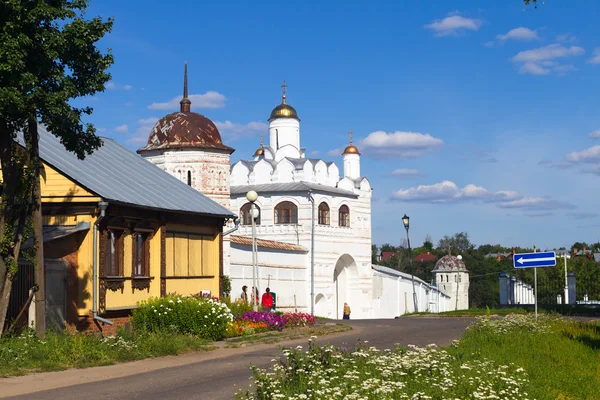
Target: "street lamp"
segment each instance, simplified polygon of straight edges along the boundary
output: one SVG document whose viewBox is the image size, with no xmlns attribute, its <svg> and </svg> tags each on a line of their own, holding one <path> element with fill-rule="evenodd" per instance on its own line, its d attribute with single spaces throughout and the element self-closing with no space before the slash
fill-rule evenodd
<svg viewBox="0 0 600 400">
<path fill-rule="evenodd" d="M 252 292 L 253 290 L 252 297 L 254 298 L 253 305 L 253 309 L 255 312 L 258 311 L 258 296 L 260 292 L 258 290 L 258 284 L 257 257 L 256 234 L 256 219 L 259 215 L 259 211 L 256 207 L 255 202 L 258 198 L 258 194 L 252 190 L 247 192 L 246 197 L 250 204 L 250 214 L 252 229 L 252 277 L 253 285 Z"/>
<path fill-rule="evenodd" d="M 411 270 L 411 277 L 413 290 L 414 312 L 418 312 L 418 305 L 415 287 L 414 278 L 414 272 L 413 265 L 412 254 L 409 235 L 409 218 L 406 214 L 402 217 L 402 221 L 406 231 L 407 240 L 409 253 L 409 257 Z"/>
</svg>

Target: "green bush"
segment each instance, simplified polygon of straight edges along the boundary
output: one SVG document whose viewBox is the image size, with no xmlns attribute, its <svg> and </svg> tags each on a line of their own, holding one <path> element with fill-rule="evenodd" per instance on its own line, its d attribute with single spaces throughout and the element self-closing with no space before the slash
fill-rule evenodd
<svg viewBox="0 0 600 400">
<path fill-rule="evenodd" d="M 231 311 L 234 317 L 237 317 L 246 313 L 246 312 L 250 312 L 253 311 L 253 307 L 251 303 L 247 303 L 241 300 L 241 299 L 237 299 L 234 301 L 225 300 L 224 302 Z"/>
<path fill-rule="evenodd" d="M 168 332 L 194 335 L 204 339 L 219 340 L 225 337 L 228 322 L 233 321 L 233 316 L 227 305 L 216 300 L 205 298 L 195 298 L 176 295 L 171 295 L 166 297 L 155 298 L 139 303 L 137 309 L 133 310 L 132 321 L 135 330 L 141 332 Z"/>
</svg>

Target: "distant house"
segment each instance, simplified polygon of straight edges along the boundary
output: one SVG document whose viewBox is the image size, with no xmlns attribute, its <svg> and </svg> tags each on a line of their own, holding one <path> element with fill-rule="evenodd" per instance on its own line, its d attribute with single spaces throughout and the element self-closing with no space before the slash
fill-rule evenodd
<svg viewBox="0 0 600 400">
<path fill-rule="evenodd" d="M 427 261 L 433 262 L 437 261 L 437 257 L 433 255 L 429 252 L 421 254 L 420 254 L 415 257 L 414 260 L 416 262 L 429 262 Z"/>
<path fill-rule="evenodd" d="M 380 261 L 386 261 L 390 259 L 395 253 L 396 252 L 390 251 L 382 251 L 380 257 Z"/>
<path fill-rule="evenodd" d="M 504 252 L 490 253 L 486 254 L 486 256 L 484 257 L 491 258 L 495 258 L 499 261 L 506 258 L 511 259 L 515 253 L 515 250 L 511 251 L 513 252 Z"/>
</svg>

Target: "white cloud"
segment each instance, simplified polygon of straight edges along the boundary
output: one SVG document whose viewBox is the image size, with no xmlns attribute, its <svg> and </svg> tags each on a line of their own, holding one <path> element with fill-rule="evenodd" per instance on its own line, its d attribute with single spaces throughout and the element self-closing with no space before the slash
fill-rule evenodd
<svg viewBox="0 0 600 400">
<path fill-rule="evenodd" d="M 588 134 L 589 137 L 595 139 L 599 139 L 600 137 L 600 130 L 596 130 Z"/>
<path fill-rule="evenodd" d="M 477 31 L 483 23 L 482 20 L 466 18 L 459 15 L 451 15 L 441 20 L 434 20 L 431 24 L 425 25 L 425 28 L 433 30 L 435 32 L 435 36 L 441 36 L 456 35 L 460 32 L 467 30 Z"/>
<path fill-rule="evenodd" d="M 521 51 L 511 59 L 515 62 L 538 62 L 546 60 L 552 60 L 558 58 L 583 55 L 585 52 L 583 48 L 576 46 L 566 47 L 559 44 L 552 44 L 546 46 L 530 50 Z"/>
<path fill-rule="evenodd" d="M 114 130 L 119 133 L 128 133 L 128 128 L 127 124 L 122 124 L 124 125 L 117 126 Z"/>
<path fill-rule="evenodd" d="M 498 206 L 502 208 L 518 208 L 532 210 L 541 210 L 564 209 L 572 209 L 576 208 L 576 207 L 566 202 L 563 202 L 551 199 L 550 197 L 527 197 L 511 201 L 498 203 Z"/>
<path fill-rule="evenodd" d="M 570 163 L 593 163 L 600 162 L 600 145 L 596 145 L 582 151 L 578 152 L 573 152 L 569 153 L 566 157 L 566 161 Z"/>
<path fill-rule="evenodd" d="M 531 62 L 527 62 L 520 67 L 519 72 L 523 74 L 542 75 L 546 75 L 550 73 L 552 71 L 548 70 L 550 69 L 544 68 L 538 64 Z"/>
<path fill-rule="evenodd" d="M 344 150 L 340 148 L 336 148 L 336 149 L 331 150 L 327 152 L 327 156 L 332 157 L 336 157 L 341 156 Z"/>
<path fill-rule="evenodd" d="M 555 200 L 548 197 L 525 197 L 514 191 L 501 190 L 493 192 L 481 186 L 469 184 L 462 188 L 451 181 L 443 181 L 432 185 L 420 185 L 416 187 L 405 189 L 401 189 L 393 193 L 392 199 L 397 200 L 411 202 L 446 203 L 452 203 L 474 201 L 479 201 L 494 204 L 501 208 L 513 208 L 531 211 L 562 209 L 572 209 L 576 207 L 568 203 Z"/>
<path fill-rule="evenodd" d="M 225 105 L 226 96 L 214 91 L 208 91 L 204 94 L 193 94 L 189 96 L 192 108 L 223 108 Z M 160 103 L 153 103 L 147 107 L 148 109 L 155 110 L 175 110 L 179 108 L 179 104 L 181 100 L 181 96 L 175 96 L 171 101 Z"/>
<path fill-rule="evenodd" d="M 420 172 L 418 170 L 414 169 L 401 169 L 403 168 L 394 170 L 391 174 L 397 176 L 415 176 L 420 175 Z"/>
<path fill-rule="evenodd" d="M 367 155 L 371 155 L 379 157 L 393 157 L 408 158 L 419 157 L 424 153 L 441 147 L 444 143 L 441 139 L 432 137 L 430 134 L 424 134 L 416 132 L 410 132 L 396 131 L 391 133 L 387 133 L 382 131 L 377 131 L 370 134 L 364 139 L 357 144 L 360 151 Z"/>
<path fill-rule="evenodd" d="M 234 140 L 239 139 L 245 137 L 255 137 L 257 133 L 263 133 L 268 132 L 268 125 L 262 122 L 250 122 L 246 124 L 233 123 L 230 121 L 221 122 L 215 121 L 215 124 L 219 130 L 222 135 L 230 140 Z"/>
<path fill-rule="evenodd" d="M 158 117 L 150 117 L 146 118 L 137 120 L 137 126 L 135 131 L 131 137 L 126 141 L 132 144 L 141 145 L 147 143 L 148 138 L 152 129 L 158 120 Z"/>
<path fill-rule="evenodd" d="M 519 72 L 525 74 L 542 75 L 546 75 L 552 72 L 559 74 L 563 74 L 576 68 L 572 65 L 568 64 L 560 64 L 554 60 L 559 59 L 584 55 L 585 50 L 578 46 L 573 46 L 567 47 L 557 43 L 534 49 L 522 51 L 516 54 L 511 60 L 515 63 L 520 65 Z"/>
<path fill-rule="evenodd" d="M 117 85 L 112 81 L 109 81 L 105 84 L 105 88 L 108 89 L 113 90 L 111 89 L 116 89 Z"/>
<path fill-rule="evenodd" d="M 96 133 L 104 133 L 108 130 L 106 128 L 98 127 L 96 127 Z"/>
<path fill-rule="evenodd" d="M 573 35 L 569 33 L 564 33 L 566 34 L 557 35 L 556 37 L 556 41 L 560 43 L 572 43 L 576 42 L 576 37 Z"/>
<path fill-rule="evenodd" d="M 567 216 L 574 218 L 572 219 L 580 220 L 594 218 L 598 217 L 598 214 L 594 212 L 569 212 L 571 213 L 567 213 Z"/>
<path fill-rule="evenodd" d="M 595 48 L 593 52 L 593 57 L 592 57 L 586 61 L 589 63 L 594 64 L 600 64 L 600 47 L 596 48 Z"/>
<path fill-rule="evenodd" d="M 319 155 L 320 152 L 318 150 L 314 150 L 310 152 L 310 155 L 315 156 Z"/>
<path fill-rule="evenodd" d="M 511 30 L 503 35 L 497 35 L 496 37 L 498 41 L 503 42 L 509 40 L 529 41 L 532 40 L 539 40 L 537 33 L 537 31 L 533 30 L 523 27 L 519 27 Z"/>
<path fill-rule="evenodd" d="M 125 85 L 124 84 L 123 89 L 127 90 L 131 90 L 133 87 L 130 85 Z"/>
</svg>

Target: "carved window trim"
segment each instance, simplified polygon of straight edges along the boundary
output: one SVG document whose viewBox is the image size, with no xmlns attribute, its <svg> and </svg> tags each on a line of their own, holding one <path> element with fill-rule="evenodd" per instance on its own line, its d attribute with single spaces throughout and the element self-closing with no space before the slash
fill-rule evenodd
<svg viewBox="0 0 600 400">
<path fill-rule="evenodd" d="M 150 286 L 153 279 L 150 275 L 150 243 L 154 233 L 154 231 L 142 229 L 135 229 L 132 233 L 132 273 L 131 277 L 132 281 L 132 293 L 136 290 L 145 290 L 150 291 Z M 137 241 L 140 237 L 142 238 L 141 261 L 142 259 L 141 271 L 138 270 L 137 265 L 138 258 L 140 255 L 138 254 L 139 250 Z"/>
</svg>

